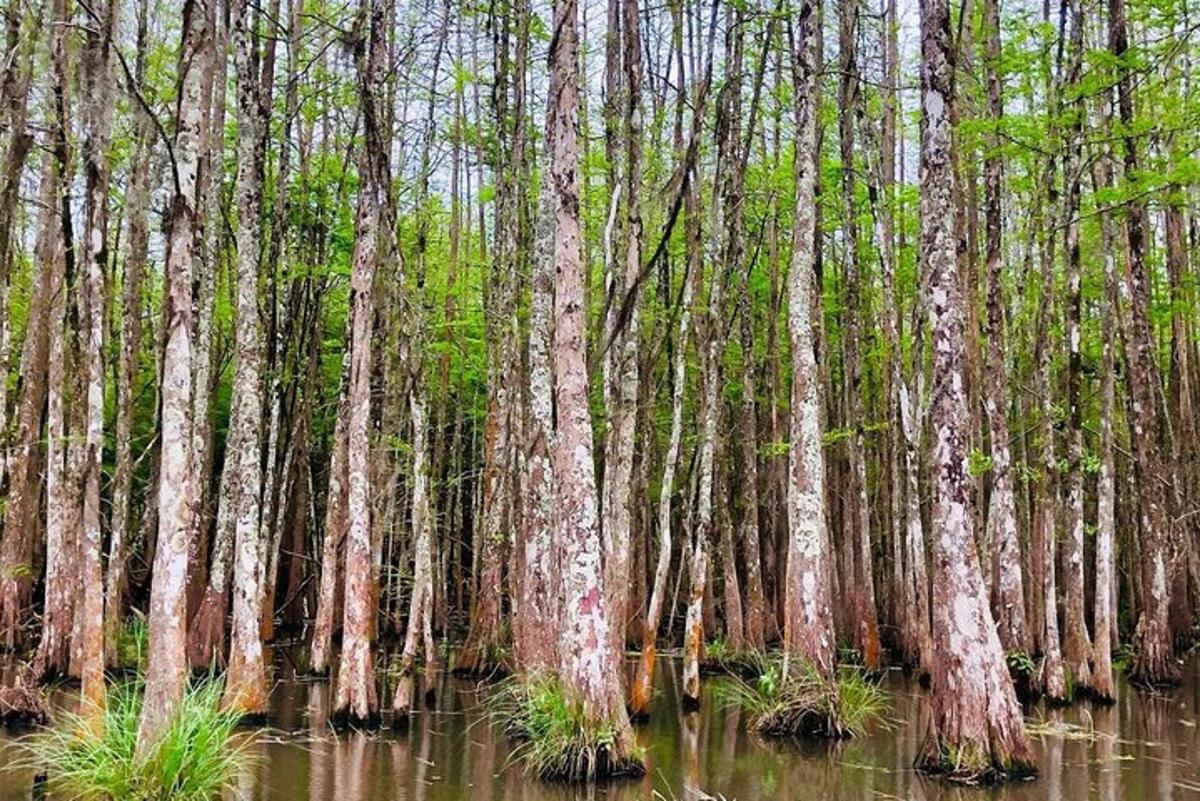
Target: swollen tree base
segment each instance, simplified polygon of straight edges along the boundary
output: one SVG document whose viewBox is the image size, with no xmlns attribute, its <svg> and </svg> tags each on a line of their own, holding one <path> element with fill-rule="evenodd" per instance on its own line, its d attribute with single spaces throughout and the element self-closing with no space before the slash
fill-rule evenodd
<svg viewBox="0 0 1200 801">
<path fill-rule="evenodd" d="M 1013 745 L 1004 743 L 995 738 L 985 746 L 972 742 L 960 745 L 955 745 L 945 741 L 928 741 L 914 763 L 916 770 L 956 783 L 975 785 L 995 785 L 1018 780 L 1031 779 L 1037 775 L 1037 770 L 1030 756 L 1015 753 Z"/>
<path fill-rule="evenodd" d="M 1139 624 L 1134 639 L 1134 654 L 1128 680 L 1135 686 L 1149 690 L 1169 689 L 1178 686 L 1182 680 L 1182 673 L 1180 665 L 1174 654 L 1169 633 L 1165 624 L 1145 617 Z"/>
</svg>

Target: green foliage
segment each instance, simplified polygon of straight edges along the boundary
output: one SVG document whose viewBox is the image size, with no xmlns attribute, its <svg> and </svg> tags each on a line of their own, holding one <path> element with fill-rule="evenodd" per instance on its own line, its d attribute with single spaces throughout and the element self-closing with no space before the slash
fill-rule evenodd
<svg viewBox="0 0 1200 801">
<path fill-rule="evenodd" d="M 1037 665 L 1034 659 L 1028 654 L 1022 651 L 1011 651 L 1006 654 L 1006 661 L 1010 674 L 1028 677 L 1033 676 L 1037 669 Z"/>
<path fill-rule="evenodd" d="M 25 752 L 20 767 L 46 773 L 50 793 L 60 797 L 93 801 L 206 801 L 219 795 L 251 761 L 249 749 L 254 737 L 235 733 L 240 716 L 221 707 L 222 682 L 211 679 L 189 687 L 164 733 L 141 754 L 137 754 L 137 733 L 143 698 L 141 680 L 110 687 L 100 728 L 85 714 L 59 712 L 53 726 L 21 744 Z"/>
<path fill-rule="evenodd" d="M 513 759 L 523 763 L 529 771 L 544 779 L 589 780 L 605 776 L 640 775 L 643 771 L 641 755 L 629 744 L 622 742 L 621 723 L 611 718 L 598 717 L 590 711 L 578 693 L 566 686 L 551 672 L 538 672 L 508 678 L 497 684 L 484 701 L 490 719 L 503 727 L 509 735 L 520 742 L 512 754 Z"/>
<path fill-rule="evenodd" d="M 972 449 L 969 455 L 968 471 L 971 476 L 976 477 L 984 475 L 992 469 L 993 463 L 992 456 L 978 449 Z"/>
<path fill-rule="evenodd" d="M 752 679 L 735 678 L 718 686 L 718 692 L 726 703 L 739 706 L 750 714 L 750 727 L 761 734 L 773 737 L 862 737 L 871 724 L 884 721 L 888 705 L 887 693 L 862 670 L 851 667 L 840 667 L 833 680 L 827 678 L 808 661 L 792 659 L 786 665 L 783 656 L 765 656 L 761 658 L 758 675 Z"/>
<path fill-rule="evenodd" d="M 148 652 L 149 633 L 147 624 L 144 618 L 138 616 L 126 621 L 118 633 L 115 644 L 115 650 L 117 663 L 120 667 L 139 669 L 143 668 Z"/>
</svg>

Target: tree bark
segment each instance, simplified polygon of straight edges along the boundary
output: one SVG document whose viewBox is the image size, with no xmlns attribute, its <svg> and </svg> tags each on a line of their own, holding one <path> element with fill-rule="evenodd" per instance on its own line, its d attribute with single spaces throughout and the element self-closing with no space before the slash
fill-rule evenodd
<svg viewBox="0 0 1200 801">
<path fill-rule="evenodd" d="M 551 165 L 555 199 L 554 253 L 556 266 L 554 360 L 558 429 L 553 459 L 558 516 L 557 526 L 558 564 L 563 566 L 559 591 L 563 615 L 559 658 L 562 677 L 582 697 L 586 716 L 614 723 L 616 737 L 606 755 L 608 771 L 641 770 L 635 753 L 622 690 L 620 657 L 612 648 L 610 595 L 605 591 L 588 391 L 580 236 L 578 137 L 578 61 L 575 0 L 556 0 L 553 11 L 554 24 L 550 58 L 555 93 L 549 97 Z"/>
<path fill-rule="evenodd" d="M 263 338 L 259 290 L 260 276 L 262 196 L 266 138 L 267 99 L 260 81 L 257 10 L 252 13 L 246 0 L 234 0 L 231 18 L 237 79 L 238 133 L 238 179 L 236 370 L 233 383 L 230 439 L 238 448 L 226 454 L 225 471 L 234 473 L 233 481 L 221 483 L 231 491 L 220 498 L 219 503 L 233 505 L 234 555 L 232 594 L 232 629 L 223 705 L 248 717 L 261 717 L 267 712 L 268 694 L 265 658 L 262 645 L 259 600 L 272 576 L 265 574 L 260 537 L 262 486 L 262 444 L 263 432 L 262 385 Z"/>
<path fill-rule="evenodd" d="M 967 468 L 971 429 L 964 383 L 964 308 L 956 254 L 953 206 L 955 180 L 950 107 L 954 100 L 949 7 L 947 0 L 924 0 L 921 9 L 922 54 L 921 211 L 921 248 L 927 271 L 933 357 L 931 420 L 935 433 L 933 447 L 933 480 L 934 580 L 931 722 L 917 757 L 917 768 L 942 773 L 953 779 L 1005 779 L 1034 773 L 1032 752 L 988 604 L 976 549 L 970 505 L 971 481 Z"/>
<path fill-rule="evenodd" d="M 836 642 L 833 622 L 831 574 L 832 560 L 829 535 L 826 529 L 824 467 L 821 437 L 820 377 L 817 369 L 814 336 L 815 302 L 820 296 L 814 289 L 815 272 L 816 202 L 817 71 L 820 62 L 816 47 L 818 19 L 817 7 L 811 0 L 800 0 L 794 20 L 795 51 L 793 55 L 794 109 L 796 131 L 794 165 L 795 203 L 789 283 L 788 329 L 791 343 L 792 381 L 787 509 L 789 530 L 783 619 L 785 658 L 805 661 L 831 680 L 836 666 Z"/>
<path fill-rule="evenodd" d="M 139 724 L 138 751 L 144 755 L 165 728 L 183 695 L 187 678 L 186 641 L 186 584 L 189 548 L 199 490 L 191 438 L 192 412 L 192 310 L 191 293 L 195 231 L 197 223 L 197 176 L 200 158 L 200 135 L 207 111 L 201 97 L 201 74 L 205 60 L 211 58 L 212 37 L 206 0 L 187 0 L 184 4 L 178 79 L 178 113 L 172 149 L 173 183 L 168 218 L 165 309 L 166 333 L 161 394 L 161 457 L 158 496 L 158 532 L 153 569 L 149 615 L 149 649 L 144 698 Z"/>
</svg>

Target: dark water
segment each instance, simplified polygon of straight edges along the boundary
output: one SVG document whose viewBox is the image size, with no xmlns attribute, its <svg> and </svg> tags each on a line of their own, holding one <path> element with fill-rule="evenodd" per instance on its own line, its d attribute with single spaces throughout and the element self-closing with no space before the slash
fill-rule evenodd
<svg viewBox="0 0 1200 801">
<path fill-rule="evenodd" d="M 408 734 L 333 732 L 325 724 L 330 702 L 329 684 L 288 678 L 275 687 L 271 731 L 254 746 L 258 760 L 226 798 L 250 801 L 555 801 L 590 798 L 618 801 L 667 801 L 785 799 L 876 799 L 981 799 L 986 801 L 1200 799 L 1200 733 L 1196 724 L 1200 697 L 1200 669 L 1193 659 L 1184 686 L 1168 696 L 1152 696 L 1120 686 L 1118 704 L 1108 708 L 1082 704 L 1063 711 L 1027 710 L 1042 774 L 1037 780 L 994 789 L 956 788 L 918 775 L 909 768 L 922 730 L 924 694 L 913 680 L 893 671 L 883 681 L 891 696 L 891 724 L 876 727 L 867 737 L 842 743 L 783 744 L 766 742 L 746 732 L 745 715 L 714 698 L 715 678 L 707 679 L 700 713 L 680 714 L 678 662 L 663 659 L 652 722 L 637 728 L 638 740 L 647 750 L 648 773 L 644 779 L 591 788 L 575 788 L 538 782 L 510 762 L 510 742 L 482 718 L 475 684 L 447 677 L 440 681 L 434 706 L 417 713 Z M 27 777 L 2 770 L 12 753 L 12 742 L 0 740 L 0 801 L 31 798 Z"/>
</svg>

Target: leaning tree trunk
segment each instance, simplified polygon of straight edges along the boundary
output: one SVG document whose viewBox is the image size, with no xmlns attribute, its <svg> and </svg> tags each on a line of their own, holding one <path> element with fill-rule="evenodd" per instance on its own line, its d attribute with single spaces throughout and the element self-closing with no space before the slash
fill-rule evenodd
<svg viewBox="0 0 1200 801">
<path fill-rule="evenodd" d="M 964 309 L 956 252 L 953 205 L 954 185 L 951 114 L 953 74 L 949 6 L 947 0 L 927 0 L 922 6 L 921 252 L 927 268 L 933 359 L 931 422 L 935 432 L 933 445 L 934 627 L 930 726 L 917 757 L 917 767 L 959 780 L 1004 779 L 1034 772 L 1031 748 L 986 597 L 969 508 L 972 480 L 967 470 L 971 431 L 964 381 Z"/>
</svg>

